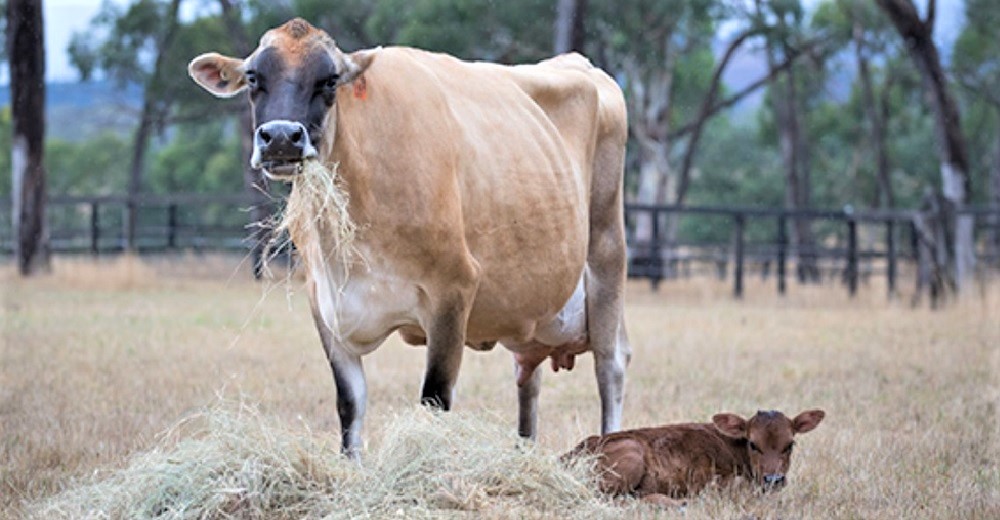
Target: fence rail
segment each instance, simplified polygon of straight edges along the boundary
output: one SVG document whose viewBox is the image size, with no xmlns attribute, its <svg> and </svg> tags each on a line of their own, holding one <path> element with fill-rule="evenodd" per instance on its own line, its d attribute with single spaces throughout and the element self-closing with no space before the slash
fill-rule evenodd
<svg viewBox="0 0 1000 520">
<path fill-rule="evenodd" d="M 795 265 L 800 280 L 804 277 L 803 266 L 812 266 L 812 276 L 821 276 L 823 271 L 840 276 L 851 295 L 856 293 L 862 273 L 884 273 L 890 295 L 897 290 L 900 263 L 918 261 L 917 211 L 832 210 L 826 209 L 790 210 L 779 208 L 625 204 L 629 251 L 629 277 L 648 279 L 654 288 L 664 279 L 688 274 L 692 264 L 711 265 L 719 277 L 732 275 L 733 295 L 742 297 L 750 265 L 759 267 L 762 276 L 770 276 L 773 269 L 779 294 L 787 291 L 790 266 Z M 231 195 L 186 194 L 157 195 L 145 194 L 130 201 L 126 195 L 80 196 L 53 196 L 48 201 L 51 247 L 56 252 L 98 255 L 124 251 L 127 243 L 127 213 L 132 206 L 138 213 L 135 248 L 141 253 L 177 250 L 216 251 L 249 250 L 252 246 L 248 227 L 250 207 L 262 201 L 247 194 Z M 1000 268 L 1000 244 L 990 237 L 1000 233 L 1000 207 L 966 207 L 960 213 L 973 217 L 978 237 L 977 258 L 980 265 Z M 0 255 L 10 255 L 13 249 L 9 201 L 0 201 Z M 798 221 L 809 221 L 817 232 L 812 247 L 796 246 L 791 234 Z M 715 237 L 711 241 L 693 239 L 707 235 Z"/>
</svg>

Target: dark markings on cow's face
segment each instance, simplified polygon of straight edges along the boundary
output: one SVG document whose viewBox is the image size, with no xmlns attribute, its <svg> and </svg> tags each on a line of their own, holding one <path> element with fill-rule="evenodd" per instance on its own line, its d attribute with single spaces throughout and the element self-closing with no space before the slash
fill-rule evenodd
<svg viewBox="0 0 1000 520">
<path fill-rule="evenodd" d="M 283 55 L 282 50 L 276 47 L 268 47 L 256 54 L 246 66 L 246 74 L 249 96 L 253 111 L 255 129 L 271 121 L 281 120 L 296 122 L 305 127 L 312 142 L 319 143 L 326 114 L 335 101 L 335 92 L 339 75 L 336 66 L 325 48 L 318 45 L 308 51 L 307 55 L 294 61 Z"/>
<path fill-rule="evenodd" d="M 357 51 L 349 56 L 342 53 L 330 36 L 301 19 L 294 19 L 264 34 L 256 51 L 244 60 L 224 56 L 217 53 L 206 53 L 195 58 L 188 66 L 188 72 L 199 85 L 218 97 L 230 97 L 247 89 L 254 121 L 254 148 L 250 166 L 263 169 L 269 176 L 288 178 L 299 171 L 302 160 L 320 157 L 320 148 L 331 143 L 330 136 L 336 129 L 327 128 L 328 115 L 333 107 L 337 88 L 358 78 L 373 61 L 379 49 Z"/>
<path fill-rule="evenodd" d="M 244 64 L 244 72 L 255 125 L 253 166 L 262 167 L 271 177 L 288 177 L 298 172 L 301 161 L 319 156 L 318 148 L 322 141 L 328 114 L 335 101 L 335 94 L 346 65 L 342 55 L 331 38 L 324 32 L 313 27 L 303 20 L 295 19 L 265 34 L 258 49 Z"/>
<path fill-rule="evenodd" d="M 718 430 L 725 435 L 745 441 L 745 447 L 750 464 L 751 478 L 766 491 L 778 490 L 784 487 L 795 443 L 793 438 L 796 434 L 808 432 L 815 428 L 826 414 L 820 410 L 811 410 L 800 414 L 792 420 L 779 411 L 760 411 L 748 420 L 732 414 L 719 414 L 712 418 Z"/>
</svg>

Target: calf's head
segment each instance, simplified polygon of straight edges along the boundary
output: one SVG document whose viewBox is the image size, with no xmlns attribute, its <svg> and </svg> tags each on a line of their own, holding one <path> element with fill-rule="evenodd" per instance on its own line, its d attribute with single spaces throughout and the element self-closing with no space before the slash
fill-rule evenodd
<svg viewBox="0 0 1000 520">
<path fill-rule="evenodd" d="M 720 433 L 726 436 L 747 441 L 745 448 L 748 452 L 753 480 L 767 490 L 777 490 L 785 485 L 794 444 L 794 435 L 812 431 L 823 419 L 826 413 L 821 410 L 811 410 L 800 413 L 792 419 L 777 411 L 759 411 L 748 420 L 734 414 L 726 413 L 718 414 L 713 417 L 713 423 Z"/>
<path fill-rule="evenodd" d="M 202 54 L 190 62 L 188 72 L 199 85 L 218 97 L 231 97 L 246 90 L 252 109 L 254 125 L 252 167 L 261 168 L 271 178 L 289 178 L 298 173 L 304 160 L 319 157 L 322 140 L 334 134 L 335 117 L 330 117 L 336 98 L 337 88 L 358 78 L 372 61 L 376 51 L 360 51 L 349 55 L 342 52 L 327 33 L 298 18 L 265 33 L 256 49 L 245 59 L 232 58 L 215 53 Z"/>
</svg>

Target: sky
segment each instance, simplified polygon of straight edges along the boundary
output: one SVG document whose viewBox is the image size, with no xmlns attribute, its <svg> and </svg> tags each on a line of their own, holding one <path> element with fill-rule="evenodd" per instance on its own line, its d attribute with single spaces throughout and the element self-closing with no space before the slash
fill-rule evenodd
<svg viewBox="0 0 1000 520">
<path fill-rule="evenodd" d="M 77 81 L 78 75 L 70 64 L 66 49 L 73 33 L 86 30 L 89 22 L 99 10 L 102 0 L 43 0 L 47 67 L 46 76 L 49 81 Z M 951 41 L 961 28 L 963 15 L 962 0 L 939 0 L 937 30 L 941 42 L 949 46 Z M 820 0 L 805 0 L 806 5 L 815 5 Z M 115 3 L 126 5 L 128 0 L 111 0 Z M 7 83 L 6 70 L 0 82 Z M 926 2 L 918 0 L 918 5 L 922 5 Z"/>
</svg>

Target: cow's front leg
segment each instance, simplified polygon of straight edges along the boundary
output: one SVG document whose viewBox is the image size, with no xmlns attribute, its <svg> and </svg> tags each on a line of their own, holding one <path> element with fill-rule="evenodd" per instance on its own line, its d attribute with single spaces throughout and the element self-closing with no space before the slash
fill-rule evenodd
<svg viewBox="0 0 1000 520">
<path fill-rule="evenodd" d="M 434 317 L 428 334 L 427 361 L 425 376 L 421 393 L 421 404 L 437 407 L 443 410 L 450 410 L 453 398 L 453 390 L 459 370 L 463 352 L 467 318 L 469 310 L 466 305 L 455 302 L 440 309 L 438 314 Z"/>
<path fill-rule="evenodd" d="M 343 345 L 339 343 L 325 323 L 317 306 L 313 305 L 313 315 L 314 321 L 334 376 L 337 394 L 337 409 L 341 427 L 342 453 L 355 460 L 360 459 L 362 444 L 361 433 L 366 406 L 366 381 L 360 355 L 353 353 Z"/>
<path fill-rule="evenodd" d="M 452 269 L 441 273 L 445 277 L 427 291 L 429 299 L 428 313 L 420 318 L 427 333 L 427 365 L 421 395 L 421 404 L 437 407 L 443 410 L 450 410 L 453 398 L 453 390 L 458 374 L 466 341 L 466 330 L 479 279 L 479 267 L 475 260 L 468 258 L 455 262 Z"/>
<path fill-rule="evenodd" d="M 366 381 L 360 356 L 351 354 L 344 354 L 339 356 L 331 356 L 330 361 L 337 389 L 337 409 L 341 425 L 342 453 L 355 460 L 359 459 L 362 446 L 361 433 L 366 406 Z"/>
</svg>

